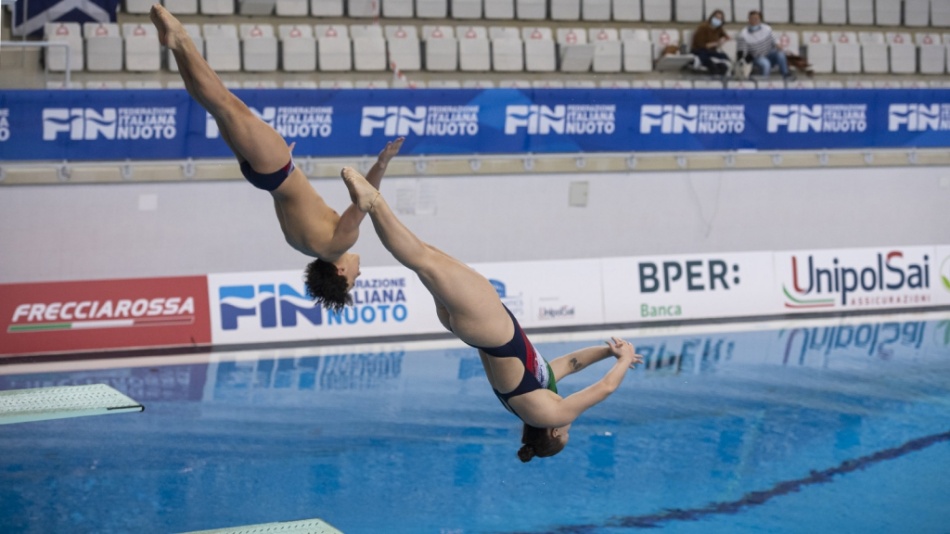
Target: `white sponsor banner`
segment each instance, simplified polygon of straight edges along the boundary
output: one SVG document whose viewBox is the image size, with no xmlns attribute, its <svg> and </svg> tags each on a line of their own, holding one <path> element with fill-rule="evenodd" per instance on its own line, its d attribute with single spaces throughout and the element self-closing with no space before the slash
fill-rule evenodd
<svg viewBox="0 0 950 534">
<path fill-rule="evenodd" d="M 801 251 L 775 253 L 777 284 L 775 291 L 781 295 L 786 313 L 843 311 L 932 306 L 936 304 L 933 285 L 936 281 L 935 272 L 939 266 L 934 247 L 884 247 L 861 249 Z"/>
<path fill-rule="evenodd" d="M 600 260 L 559 260 L 540 262 L 498 263 L 473 264 L 473 268 L 489 279 L 504 303 L 524 328 L 572 325 L 595 325 L 604 323 L 601 295 Z"/>
<path fill-rule="evenodd" d="M 760 315 L 781 313 L 781 302 L 770 293 L 774 283 L 772 253 L 753 253 L 701 254 L 602 259 L 603 274 L 605 319 L 607 323 L 614 323 Z"/>
<path fill-rule="evenodd" d="M 934 267 L 931 284 L 936 305 L 950 305 L 950 246 L 940 246 L 935 248 Z"/>
<path fill-rule="evenodd" d="M 443 330 L 435 312 L 432 297 L 411 271 L 401 267 L 365 267 L 352 292 L 353 304 L 338 312 L 315 306 L 306 293 L 301 271 L 212 274 L 208 278 L 213 344 L 226 344 L 350 338 L 439 332 Z"/>
</svg>

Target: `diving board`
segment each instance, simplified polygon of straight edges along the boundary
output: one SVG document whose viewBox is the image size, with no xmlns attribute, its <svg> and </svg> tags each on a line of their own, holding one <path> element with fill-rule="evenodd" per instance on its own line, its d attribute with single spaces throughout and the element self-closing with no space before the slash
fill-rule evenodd
<svg viewBox="0 0 950 534">
<path fill-rule="evenodd" d="M 300 534 L 342 534 L 342 532 L 323 521 L 315 518 L 303 520 L 262 524 L 192 532 L 186 534 Z"/>
<path fill-rule="evenodd" d="M 66 386 L 0 391 L 0 424 L 6 424 L 85 416 L 132 412 L 140 412 L 144 410 L 144 406 L 105 384 Z"/>
</svg>

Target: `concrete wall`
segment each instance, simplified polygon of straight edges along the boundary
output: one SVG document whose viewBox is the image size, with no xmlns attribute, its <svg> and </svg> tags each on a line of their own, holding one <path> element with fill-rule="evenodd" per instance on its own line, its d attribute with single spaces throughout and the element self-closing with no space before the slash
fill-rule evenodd
<svg viewBox="0 0 950 534">
<path fill-rule="evenodd" d="M 468 178 L 385 178 L 382 190 L 392 205 L 402 210 L 404 222 L 422 238 L 467 262 L 481 262 L 707 252 L 753 251 L 950 243 L 950 172 L 946 167 L 907 168 L 812 169 L 562 175 L 483 176 Z M 241 181 L 29 186 L 0 187 L 0 283 L 16 282 L 138 277 L 302 268 L 309 260 L 284 243 L 268 195 Z M 394 265 L 392 257 L 381 247 L 367 219 L 355 251 L 362 255 L 363 265 Z M 331 206 L 340 211 L 349 203 L 344 186 L 333 179 L 313 182 Z M 589 182 L 587 207 L 568 206 L 571 182 Z"/>
</svg>

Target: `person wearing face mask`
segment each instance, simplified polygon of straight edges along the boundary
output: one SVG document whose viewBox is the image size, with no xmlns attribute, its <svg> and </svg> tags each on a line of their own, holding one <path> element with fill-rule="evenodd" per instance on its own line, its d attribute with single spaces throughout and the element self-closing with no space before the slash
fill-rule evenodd
<svg viewBox="0 0 950 534">
<path fill-rule="evenodd" d="M 754 10 L 749 12 L 748 19 L 749 25 L 740 32 L 737 38 L 739 62 L 746 61 L 752 62 L 758 69 L 762 78 L 768 78 L 773 65 L 777 65 L 784 79 L 791 79 L 786 54 L 777 43 L 772 29 L 769 25 L 762 22 L 762 14 L 758 11 Z"/>
<path fill-rule="evenodd" d="M 724 14 L 722 10 L 715 10 L 706 21 L 702 22 L 693 34 L 691 46 L 691 53 L 696 56 L 704 67 L 712 74 L 722 76 L 728 73 L 730 66 L 730 58 L 719 49 L 729 38 L 724 29 Z"/>
</svg>

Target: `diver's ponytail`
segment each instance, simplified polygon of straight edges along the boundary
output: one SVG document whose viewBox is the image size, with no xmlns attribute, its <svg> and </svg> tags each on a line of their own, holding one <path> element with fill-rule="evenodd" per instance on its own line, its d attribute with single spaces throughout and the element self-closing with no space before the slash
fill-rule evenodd
<svg viewBox="0 0 950 534">
<path fill-rule="evenodd" d="M 517 453 L 520 460 L 524 463 L 529 462 L 532 458 L 536 456 L 536 452 L 534 446 L 525 444 L 521 447 Z"/>
</svg>

